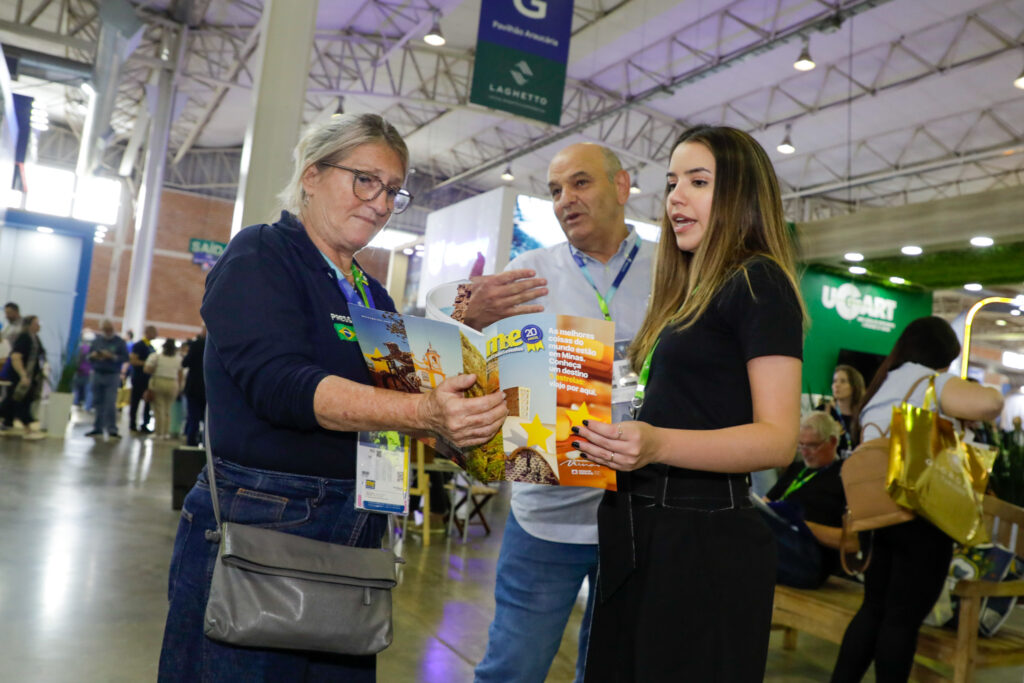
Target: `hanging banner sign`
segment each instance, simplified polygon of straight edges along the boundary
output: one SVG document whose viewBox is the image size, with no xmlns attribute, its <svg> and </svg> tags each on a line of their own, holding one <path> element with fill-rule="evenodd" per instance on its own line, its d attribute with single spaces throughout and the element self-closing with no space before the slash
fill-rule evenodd
<svg viewBox="0 0 1024 683">
<path fill-rule="evenodd" d="M 470 101 L 478 104 L 557 125 L 560 120 L 565 85 L 566 69 L 573 14 L 573 0 L 488 0 L 481 4 L 481 10 Z"/>
<path fill-rule="evenodd" d="M 204 272 L 210 270 L 227 246 L 225 243 L 196 238 L 191 238 L 189 245 L 189 252 L 193 254 L 192 262 L 201 266 Z"/>
</svg>

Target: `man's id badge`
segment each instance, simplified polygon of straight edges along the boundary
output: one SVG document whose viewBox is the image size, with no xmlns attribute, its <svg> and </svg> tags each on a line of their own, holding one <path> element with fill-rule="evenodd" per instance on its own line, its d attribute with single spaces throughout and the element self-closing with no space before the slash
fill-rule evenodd
<svg viewBox="0 0 1024 683">
<path fill-rule="evenodd" d="M 612 404 L 612 416 L 613 422 L 630 420 L 630 405 L 636 389 L 638 376 L 630 366 L 627 354 L 631 340 L 616 340 L 615 345 L 611 398 Z"/>
<path fill-rule="evenodd" d="M 409 438 L 395 431 L 366 431 L 358 433 L 356 473 L 356 508 L 375 512 L 407 514 L 409 505 Z"/>
</svg>

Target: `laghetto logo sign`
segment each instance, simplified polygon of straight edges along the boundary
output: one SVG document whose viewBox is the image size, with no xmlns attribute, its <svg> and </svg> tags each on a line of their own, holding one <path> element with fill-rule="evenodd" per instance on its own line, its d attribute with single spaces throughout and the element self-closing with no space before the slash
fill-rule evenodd
<svg viewBox="0 0 1024 683">
<path fill-rule="evenodd" d="M 867 329 L 889 332 L 893 330 L 898 301 L 879 295 L 863 294 L 857 286 L 851 283 L 845 283 L 838 286 L 822 285 L 821 302 L 825 309 L 834 310 L 839 317 L 847 321 L 858 321 L 860 325 Z"/>
<path fill-rule="evenodd" d="M 571 0 L 552 2 L 541 0 L 485 0 L 482 4 L 470 97 L 471 102 L 557 125 L 560 120 L 565 84 L 566 66 L 571 29 L 573 4 Z"/>
</svg>

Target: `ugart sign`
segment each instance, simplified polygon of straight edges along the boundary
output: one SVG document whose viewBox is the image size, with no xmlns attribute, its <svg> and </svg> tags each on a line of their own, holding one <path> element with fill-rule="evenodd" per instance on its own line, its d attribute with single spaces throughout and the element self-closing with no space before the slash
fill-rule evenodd
<svg viewBox="0 0 1024 683">
<path fill-rule="evenodd" d="M 879 295 L 862 294 L 856 285 L 848 282 L 836 287 L 823 284 L 821 299 L 824 308 L 835 311 L 844 321 L 858 321 L 864 328 L 887 332 L 891 332 L 895 324 L 894 319 L 898 301 Z"/>
</svg>

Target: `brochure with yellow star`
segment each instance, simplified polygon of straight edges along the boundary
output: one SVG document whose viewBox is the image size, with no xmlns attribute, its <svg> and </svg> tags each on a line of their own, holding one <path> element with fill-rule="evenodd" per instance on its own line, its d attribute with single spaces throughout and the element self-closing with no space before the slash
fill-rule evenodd
<svg viewBox="0 0 1024 683">
<path fill-rule="evenodd" d="M 481 481 L 491 482 L 503 479 L 530 483 L 615 489 L 615 473 L 582 457 L 570 444 L 580 439 L 570 431 L 584 420 L 611 422 L 614 343 L 614 323 L 598 319 L 543 313 L 511 317 L 490 325 L 479 333 L 454 323 L 350 306 L 352 321 L 374 385 L 402 391 L 430 391 L 446 378 L 463 373 L 474 373 L 478 380 L 466 394 L 472 396 L 503 390 L 509 413 L 500 432 L 486 445 L 462 450 L 437 438 L 432 446 Z"/>
</svg>

